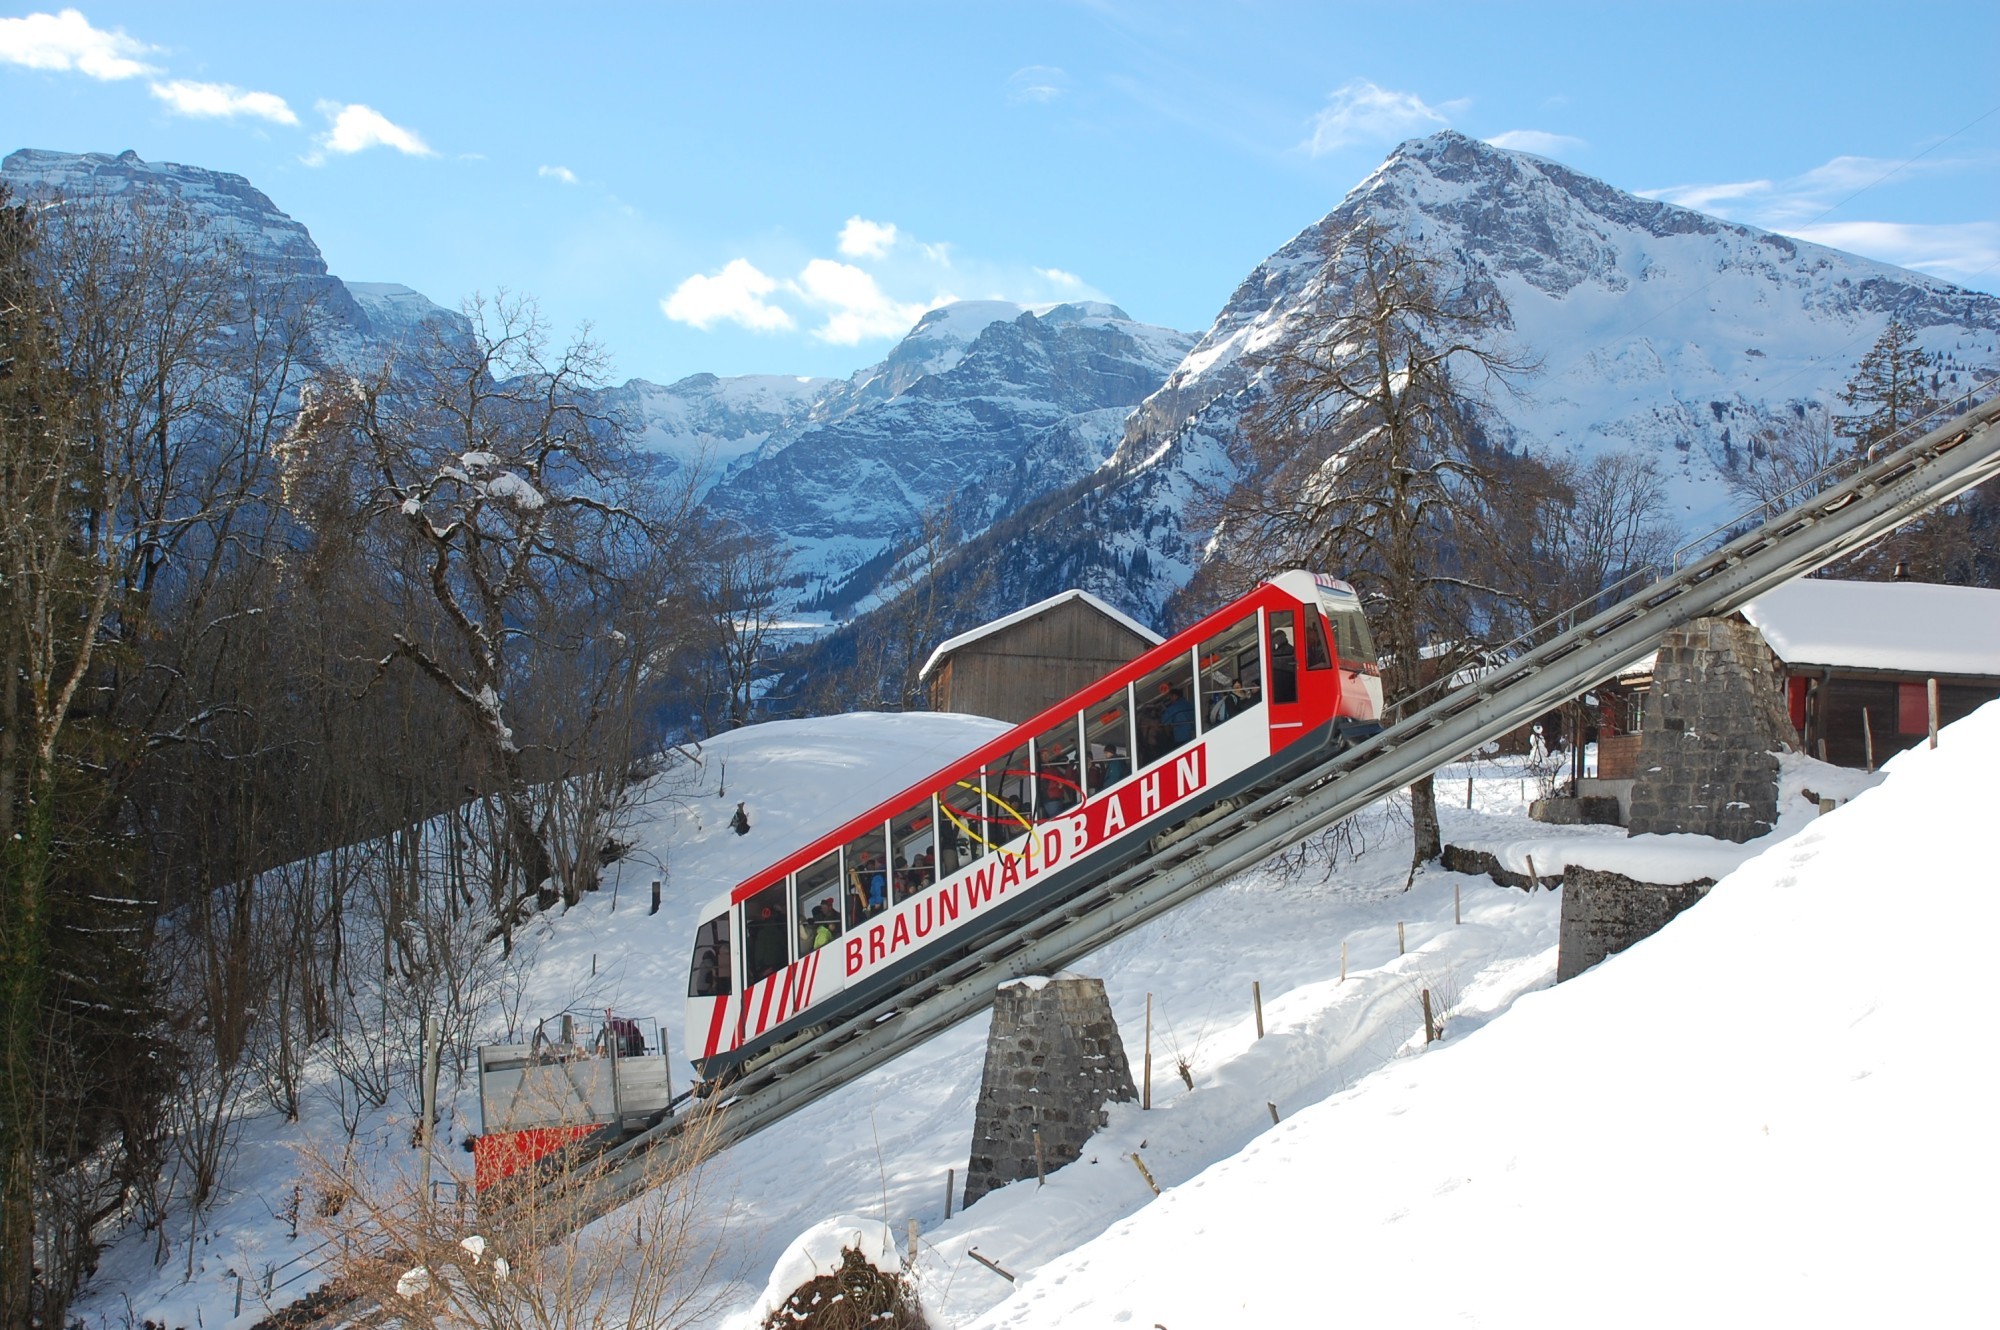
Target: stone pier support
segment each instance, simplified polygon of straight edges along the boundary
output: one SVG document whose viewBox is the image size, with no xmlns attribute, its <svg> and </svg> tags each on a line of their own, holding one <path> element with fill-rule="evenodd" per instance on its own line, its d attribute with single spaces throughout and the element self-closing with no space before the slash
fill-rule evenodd
<svg viewBox="0 0 2000 1330">
<path fill-rule="evenodd" d="M 1036 1175 L 1035 1132 L 1040 1130 L 1045 1169 L 1050 1172 L 1080 1157 L 1090 1136 L 1105 1122 L 1104 1105 L 1138 1098 L 1130 1067 L 1101 980 L 1065 974 L 1052 979 L 1025 979 L 1002 986 L 996 996 L 965 1184 L 964 1204 L 969 1205 L 992 1189 Z"/>
</svg>

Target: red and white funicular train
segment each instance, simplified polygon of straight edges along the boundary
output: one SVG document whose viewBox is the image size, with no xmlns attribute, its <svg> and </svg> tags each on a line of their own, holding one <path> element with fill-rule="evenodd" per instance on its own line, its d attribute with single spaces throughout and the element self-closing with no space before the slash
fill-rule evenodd
<svg viewBox="0 0 2000 1330">
<path fill-rule="evenodd" d="M 1281 574 L 1092 685 L 744 881 L 705 909 L 693 949 L 685 1035 L 699 1071 L 712 1081 L 868 1005 L 1030 911 L 1045 911 L 1148 852 L 1159 836 L 1253 787 L 1290 773 L 1379 728 L 1382 694 L 1373 645 L 1358 599 L 1346 583 L 1302 570 Z"/>
</svg>

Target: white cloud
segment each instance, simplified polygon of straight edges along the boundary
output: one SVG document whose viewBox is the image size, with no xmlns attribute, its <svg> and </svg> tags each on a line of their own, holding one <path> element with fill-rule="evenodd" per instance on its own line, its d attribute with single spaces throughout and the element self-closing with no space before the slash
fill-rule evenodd
<svg viewBox="0 0 2000 1330">
<path fill-rule="evenodd" d="M 1664 201 L 1696 210 L 1709 211 L 1717 205 L 1760 195 L 1768 195 L 1774 187 L 1771 181 L 1762 179 L 1749 181 L 1675 186 L 1649 190 L 1636 191 L 1639 196 Z"/>
<path fill-rule="evenodd" d="M 2000 223 L 1986 222 L 1929 225 L 1868 221 L 1817 223 L 1785 230 L 1788 235 L 1967 284 L 1983 276 L 1989 279 L 1993 269 L 2000 264 Z"/>
<path fill-rule="evenodd" d="M 1078 288 L 1084 285 L 1082 279 L 1074 274 L 1058 268 L 1042 268 L 1038 267 L 1033 270 L 1039 275 L 1059 287 Z"/>
<path fill-rule="evenodd" d="M 824 324 L 812 331 L 815 338 L 838 345 L 853 345 L 865 340 L 903 335 L 932 305 L 926 302 L 896 302 L 883 292 L 873 276 L 857 267 L 825 259 L 812 259 L 792 286 L 811 303 L 832 310 Z"/>
<path fill-rule="evenodd" d="M 1304 146 L 1315 157 L 1358 143 L 1377 142 L 1399 139 L 1450 124 L 1444 107 L 1434 108 L 1414 94 L 1384 89 L 1365 79 L 1348 83 L 1330 95 L 1329 104 L 1314 117 L 1312 133 Z"/>
<path fill-rule="evenodd" d="M 883 257 L 899 238 L 898 228 L 892 223 L 880 223 L 867 220 L 855 215 L 847 220 L 838 237 L 838 252 L 851 257 Z"/>
<path fill-rule="evenodd" d="M 268 92 L 245 91 L 228 84 L 178 80 L 150 83 L 150 91 L 179 115 L 208 118 L 230 118 L 248 115 L 283 125 L 296 126 L 299 122 L 297 116 L 282 97 Z"/>
<path fill-rule="evenodd" d="M 1489 138 L 1485 141 L 1498 148 L 1522 151 L 1544 156 L 1555 157 L 1587 147 L 1587 143 L 1580 138 L 1537 130 L 1510 130 Z"/>
<path fill-rule="evenodd" d="M 718 322 L 732 322 L 750 330 L 764 332 L 787 330 L 795 325 L 789 312 L 763 299 L 777 289 L 777 282 L 746 260 L 738 257 L 713 276 L 694 274 L 683 281 L 669 297 L 659 303 L 665 316 L 705 331 Z"/>
<path fill-rule="evenodd" d="M 0 19 L 0 61 L 42 70 L 79 72 L 102 81 L 120 80 L 159 72 L 138 58 L 156 49 L 117 30 L 96 29 L 79 10 L 65 9 L 56 14 L 36 13 L 18 18 Z"/>
<path fill-rule="evenodd" d="M 538 166 L 538 177 L 552 179 L 567 185 L 575 185 L 579 183 L 578 177 L 567 167 L 560 165 L 545 165 Z"/>
<path fill-rule="evenodd" d="M 1069 85 L 1069 76 L 1059 67 L 1032 64 L 1015 71 L 1008 79 L 1006 85 L 1008 102 L 1017 104 L 1030 103 L 1045 104 L 1065 95 Z"/>
<path fill-rule="evenodd" d="M 367 105 L 320 101 L 316 107 L 330 122 L 330 128 L 315 139 L 322 151 L 307 160 L 317 162 L 326 153 L 349 155 L 377 147 L 386 147 L 411 156 L 428 157 L 436 154 L 415 132 L 397 125 Z"/>
</svg>

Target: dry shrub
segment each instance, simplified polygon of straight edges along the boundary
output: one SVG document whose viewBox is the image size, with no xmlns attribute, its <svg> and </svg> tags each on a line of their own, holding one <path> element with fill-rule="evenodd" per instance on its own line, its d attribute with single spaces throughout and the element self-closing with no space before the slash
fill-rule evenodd
<svg viewBox="0 0 2000 1330">
<path fill-rule="evenodd" d="M 929 1330 L 909 1280 L 900 1273 L 882 1271 L 869 1262 L 859 1248 L 843 1248 L 841 1268 L 837 1272 L 815 1277 L 793 1292 L 783 1305 L 764 1319 L 764 1330 Z"/>
</svg>

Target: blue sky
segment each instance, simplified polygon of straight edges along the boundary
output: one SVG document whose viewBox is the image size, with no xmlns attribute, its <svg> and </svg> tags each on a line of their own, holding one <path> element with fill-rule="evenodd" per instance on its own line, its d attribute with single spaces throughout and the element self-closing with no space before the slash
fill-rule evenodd
<svg viewBox="0 0 2000 1330">
<path fill-rule="evenodd" d="M 311 230 L 338 276 L 409 284 L 443 304 L 503 288 L 536 296 L 561 332 L 588 321 L 623 375 L 668 381 L 693 372 L 844 374 L 877 358 L 922 310 L 942 298 L 1111 299 L 1139 318 L 1199 332 L 1258 261 L 1338 202 L 1400 140 L 1446 128 L 1545 154 L 1624 187 L 2000 292 L 2000 93 L 1974 70 L 2000 46 L 2000 2 L 1931 3 L 1905 17 L 1880 4 L 1613 4 L 968 3 L 730 4 L 140 3 L 27 8 L 0 4 L 0 146 L 119 152 L 242 173 Z"/>
</svg>

